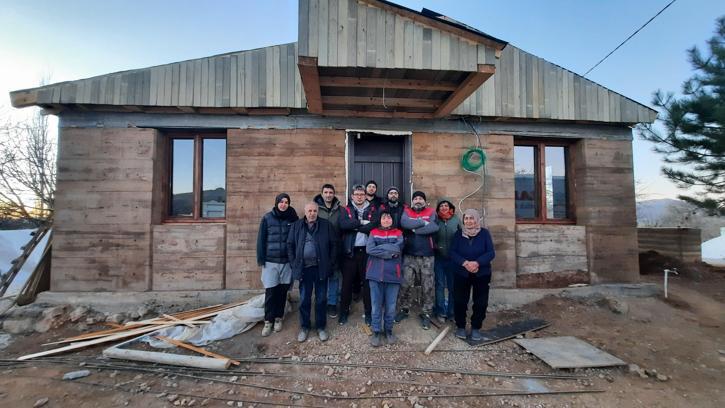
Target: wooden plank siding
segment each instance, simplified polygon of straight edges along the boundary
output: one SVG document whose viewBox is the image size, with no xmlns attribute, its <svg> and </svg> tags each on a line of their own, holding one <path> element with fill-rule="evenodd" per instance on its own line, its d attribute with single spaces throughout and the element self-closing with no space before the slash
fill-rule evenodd
<svg viewBox="0 0 725 408">
<path fill-rule="evenodd" d="M 478 56 L 479 63 L 496 64 L 496 73 L 452 113 L 456 115 L 583 121 L 618 123 L 652 123 L 656 118 L 656 112 L 651 109 L 563 68 L 509 44 L 503 51 L 500 59 L 487 56 L 485 47 L 479 45 Z"/>
<path fill-rule="evenodd" d="M 148 68 L 116 73 L 43 87 L 38 91 L 38 104 L 73 104 L 139 106 L 209 107 L 276 107 L 305 108 L 303 95 L 298 91 L 300 78 L 296 70 L 297 51 L 296 43 L 280 45 L 157 66 Z"/>
<path fill-rule="evenodd" d="M 475 58 L 479 47 L 485 47 L 472 41 L 416 22 L 390 11 L 381 9 L 355 0 L 301 0 L 299 10 L 299 24 L 298 41 L 302 51 L 300 55 L 317 57 L 319 65 L 333 67 L 360 66 L 383 68 L 440 69 L 473 71 L 477 68 Z M 442 53 L 442 47 L 457 49 L 455 53 Z M 357 41 L 351 41 L 347 36 L 357 34 Z M 345 55 L 341 55 L 341 43 L 345 44 L 344 51 Z M 346 56 L 358 56 L 354 60 Z"/>
</svg>

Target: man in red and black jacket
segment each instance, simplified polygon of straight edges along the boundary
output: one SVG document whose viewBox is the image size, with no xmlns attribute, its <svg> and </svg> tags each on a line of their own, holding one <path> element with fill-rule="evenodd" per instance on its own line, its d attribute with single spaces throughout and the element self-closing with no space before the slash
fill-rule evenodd
<svg viewBox="0 0 725 408">
<path fill-rule="evenodd" d="M 422 326 L 425 330 L 430 329 L 430 320 L 433 309 L 435 292 L 434 279 L 434 237 L 439 228 L 437 223 L 435 210 L 427 205 L 425 194 L 421 191 L 417 191 L 412 194 L 411 207 L 405 208 L 401 221 L 401 226 L 405 233 L 404 263 L 404 280 L 401 290 L 400 302 L 401 310 L 396 317 L 396 321 L 400 321 L 408 316 L 412 300 L 413 285 L 417 281 L 421 281 L 422 297 Z"/>
<path fill-rule="evenodd" d="M 366 200 L 366 191 L 363 185 L 355 185 L 349 203 L 341 212 L 339 224 L 343 235 L 342 284 L 340 296 L 340 304 L 338 322 L 342 325 L 346 323 L 348 319 L 353 293 L 362 294 L 364 306 L 366 323 L 370 326 L 371 318 L 371 309 L 369 285 L 365 279 L 365 268 L 367 259 L 366 248 L 368 235 L 372 229 L 378 226 L 379 221 L 378 208 Z"/>
</svg>

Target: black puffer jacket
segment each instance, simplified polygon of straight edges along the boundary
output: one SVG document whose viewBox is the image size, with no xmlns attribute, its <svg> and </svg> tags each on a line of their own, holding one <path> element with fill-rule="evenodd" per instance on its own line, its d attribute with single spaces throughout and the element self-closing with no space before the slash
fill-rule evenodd
<svg viewBox="0 0 725 408">
<path fill-rule="evenodd" d="M 258 265 L 263 266 L 266 262 L 279 263 L 283 264 L 288 263 L 287 240 L 291 224 L 299 219 L 296 212 L 291 206 L 283 213 L 276 208 L 264 215 L 261 221 L 258 233 L 257 244 L 257 261 Z"/>
</svg>

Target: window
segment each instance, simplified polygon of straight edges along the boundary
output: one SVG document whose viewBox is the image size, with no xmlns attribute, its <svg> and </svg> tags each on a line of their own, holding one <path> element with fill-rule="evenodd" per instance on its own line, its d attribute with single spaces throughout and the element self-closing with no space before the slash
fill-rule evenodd
<svg viewBox="0 0 725 408">
<path fill-rule="evenodd" d="M 188 134 L 190 135 L 172 135 L 169 140 L 170 163 L 169 168 L 169 191 L 168 214 L 170 219 L 184 221 L 219 220 L 225 218 L 226 200 L 226 140 L 223 135 Z"/>
<path fill-rule="evenodd" d="M 569 148 L 567 143 L 524 141 L 516 140 L 514 150 L 515 192 L 515 209 L 517 221 L 521 222 L 554 223 L 573 223 L 571 200 L 571 192 L 569 176 Z"/>
</svg>

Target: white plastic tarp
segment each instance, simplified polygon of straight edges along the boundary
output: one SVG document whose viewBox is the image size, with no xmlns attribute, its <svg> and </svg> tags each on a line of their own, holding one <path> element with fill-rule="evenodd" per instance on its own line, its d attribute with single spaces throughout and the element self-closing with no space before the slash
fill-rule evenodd
<svg viewBox="0 0 725 408">
<path fill-rule="evenodd" d="M 245 304 L 225 310 L 216 315 L 210 323 L 199 325 L 193 328 L 181 325 L 163 329 L 145 337 L 144 341 L 156 348 L 170 348 L 175 346 L 153 337 L 159 335 L 199 346 L 203 346 L 217 340 L 227 339 L 250 329 L 264 318 L 264 305 L 265 295 L 263 294 L 252 298 Z"/>
</svg>

